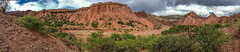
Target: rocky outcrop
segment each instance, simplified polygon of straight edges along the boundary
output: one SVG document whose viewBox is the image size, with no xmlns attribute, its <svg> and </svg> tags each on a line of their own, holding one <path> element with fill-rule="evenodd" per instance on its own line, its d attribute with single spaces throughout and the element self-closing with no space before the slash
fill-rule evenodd
<svg viewBox="0 0 240 52">
<path fill-rule="evenodd" d="M 97 22 L 99 27 L 105 26 L 107 25 L 106 23 L 110 22 L 115 25 L 111 25 L 115 28 L 119 28 L 127 27 L 129 26 L 121 26 L 121 24 L 117 24 L 117 21 L 124 21 L 122 22 L 126 23 L 130 21 L 136 21 L 141 22 L 141 24 L 137 23 L 132 23 L 138 27 L 143 27 L 147 26 L 149 28 L 153 28 L 154 24 L 148 20 L 146 14 L 145 16 L 141 16 L 137 15 L 133 12 L 132 11 L 127 5 L 113 2 L 108 2 L 104 3 L 100 3 L 94 4 L 89 7 L 86 7 L 73 10 L 69 9 L 59 9 L 47 10 L 43 10 L 36 14 L 35 16 L 40 17 L 62 17 L 70 21 L 75 21 L 76 23 L 80 23 L 87 24 L 91 25 L 91 23 L 95 23 Z"/>
<path fill-rule="evenodd" d="M 235 14 L 229 17 L 229 18 L 226 22 L 230 23 L 234 23 L 239 21 L 240 17 L 240 13 L 236 14 Z"/>
<path fill-rule="evenodd" d="M 177 25 L 200 25 L 202 21 L 202 17 L 197 15 L 196 13 L 192 12 L 191 12 L 187 14 L 182 18 L 175 23 Z"/>
<path fill-rule="evenodd" d="M 174 23 L 174 24 L 179 25 L 199 25 L 210 24 L 214 25 L 212 24 L 223 24 L 230 23 L 234 23 L 238 21 L 238 19 L 240 19 L 240 13 L 238 18 L 238 15 L 236 14 L 230 17 L 225 16 L 217 17 L 214 13 L 205 18 L 202 17 L 197 15 L 196 13 L 192 12 L 191 12 L 187 14 L 183 17 L 181 17 L 183 18 L 179 20 Z"/>
<path fill-rule="evenodd" d="M 221 18 L 218 18 L 214 13 L 212 14 L 205 19 L 204 18 L 203 24 L 215 24 L 219 23 L 220 19 Z"/>
<path fill-rule="evenodd" d="M 144 11 L 140 12 L 134 12 L 136 16 L 141 17 L 139 18 L 144 18 L 151 22 L 155 25 L 166 25 L 162 23 L 163 19 L 162 19 L 157 16 L 145 13 Z"/>
</svg>

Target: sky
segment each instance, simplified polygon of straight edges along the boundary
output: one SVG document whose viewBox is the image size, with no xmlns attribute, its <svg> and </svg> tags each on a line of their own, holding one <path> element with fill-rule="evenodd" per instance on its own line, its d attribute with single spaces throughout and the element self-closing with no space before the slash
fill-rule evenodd
<svg viewBox="0 0 240 52">
<path fill-rule="evenodd" d="M 121 3 L 126 4 L 134 11 L 144 11 L 150 14 L 159 15 L 157 16 L 175 15 L 183 15 L 192 11 L 196 12 L 198 15 L 205 16 L 205 17 L 211 14 L 211 13 L 215 13 L 218 16 L 229 16 L 235 14 L 240 13 L 240 0 L 19 0 L 17 1 L 10 1 L 10 7 L 9 11 L 24 11 L 28 10 L 39 11 L 43 9 L 75 9 L 83 7 L 89 7 L 91 4 L 99 2 L 105 2 L 109 1 Z"/>
</svg>

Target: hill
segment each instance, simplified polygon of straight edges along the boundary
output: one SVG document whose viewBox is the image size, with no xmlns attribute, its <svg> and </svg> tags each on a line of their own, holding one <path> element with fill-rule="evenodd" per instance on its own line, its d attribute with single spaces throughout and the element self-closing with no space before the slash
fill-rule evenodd
<svg viewBox="0 0 240 52">
<path fill-rule="evenodd" d="M 48 51 L 53 52 L 57 51 L 58 52 L 64 52 L 68 51 L 73 52 L 77 51 L 77 49 L 70 49 L 69 47 L 65 45 L 65 43 L 58 39 L 51 36 L 46 35 L 44 34 L 40 34 L 34 31 L 32 31 L 26 28 L 22 27 L 18 24 L 17 25 L 16 18 L 0 13 L 0 52 L 13 52 L 15 51 L 30 52 L 28 51 L 33 52 L 37 51 L 44 52 Z"/>
</svg>

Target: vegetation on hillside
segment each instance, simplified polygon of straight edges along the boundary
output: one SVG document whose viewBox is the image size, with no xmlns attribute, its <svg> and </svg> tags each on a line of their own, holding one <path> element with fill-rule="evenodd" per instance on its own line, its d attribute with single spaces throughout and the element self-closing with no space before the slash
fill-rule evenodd
<svg viewBox="0 0 240 52">
<path fill-rule="evenodd" d="M 103 32 L 92 33 L 90 37 L 88 38 L 88 42 L 87 44 L 88 50 L 95 52 L 95 51 L 112 52 L 136 52 L 144 50 L 148 50 L 150 52 L 173 52 L 177 51 L 182 52 L 188 52 L 192 51 L 197 52 L 217 52 L 223 50 L 219 47 L 221 47 L 223 43 L 228 41 L 228 36 L 225 35 L 219 30 L 214 26 L 210 25 L 211 26 L 195 26 L 194 29 L 193 29 L 188 32 L 193 32 L 193 34 L 191 35 L 175 35 L 173 34 L 163 35 L 159 37 L 154 35 L 152 36 L 135 36 L 131 34 L 125 34 L 127 33 L 119 34 L 113 34 L 109 37 L 105 37 L 101 34 L 103 34 Z"/>
<path fill-rule="evenodd" d="M 43 33 L 44 27 L 44 23 L 45 22 L 41 21 L 41 19 L 30 16 L 24 16 L 26 17 L 22 17 L 17 20 L 22 24 L 19 24 L 31 30 L 34 30 L 40 33 Z"/>
<path fill-rule="evenodd" d="M 77 39 L 71 34 L 70 34 L 63 32 L 59 31 L 57 27 L 60 26 L 62 26 L 62 24 L 65 24 L 69 22 L 64 21 L 60 21 L 49 19 L 45 19 L 43 22 L 41 19 L 31 16 L 23 16 L 25 17 L 20 17 L 18 20 L 20 24 L 24 27 L 28 28 L 28 29 L 36 31 L 40 33 L 47 34 L 49 34 L 60 39 L 64 42 L 66 42 L 66 45 L 69 46 L 75 46 L 80 49 L 79 50 L 79 51 L 83 51 L 83 46 L 84 44 L 82 40 L 81 39 Z M 55 22 L 50 22 L 50 21 L 54 21 Z M 71 22 L 69 23 L 70 25 L 71 23 Z"/>
<path fill-rule="evenodd" d="M 211 25 L 207 24 L 203 26 L 182 25 L 178 26 L 174 25 L 169 30 L 163 31 L 161 36 L 154 36 L 156 35 L 148 36 L 135 36 L 132 34 L 125 33 L 119 34 L 115 33 L 108 37 L 104 36 L 102 31 L 97 32 L 93 33 L 87 38 L 87 42 L 85 43 L 80 39 L 75 38 L 74 35 L 67 33 L 59 31 L 58 26 L 60 26 L 63 24 L 69 24 L 76 25 L 74 22 L 60 21 L 52 19 L 45 19 L 43 22 L 41 19 L 30 16 L 26 16 L 19 18 L 19 23 L 23 26 L 30 29 L 30 30 L 34 30 L 41 33 L 48 34 L 49 34 L 60 39 L 68 45 L 69 47 L 74 46 L 80 49 L 78 50 L 80 51 L 84 51 L 82 50 L 86 49 L 93 52 L 137 52 L 141 51 L 146 50 L 150 52 L 192 52 L 190 51 L 197 52 L 221 52 L 221 47 L 223 43 L 228 41 L 229 36 L 225 35 L 222 31 L 219 30 L 219 28 L 227 27 L 231 25 L 231 24 L 222 25 L 220 24 Z M 92 23 L 92 27 L 97 27 L 97 23 Z M 129 25 L 133 23 L 133 21 L 130 21 L 125 24 L 129 24 Z M 177 35 L 175 34 L 180 34 L 182 33 L 185 35 Z M 120 24 L 123 24 L 123 22 L 119 21 Z"/>
</svg>

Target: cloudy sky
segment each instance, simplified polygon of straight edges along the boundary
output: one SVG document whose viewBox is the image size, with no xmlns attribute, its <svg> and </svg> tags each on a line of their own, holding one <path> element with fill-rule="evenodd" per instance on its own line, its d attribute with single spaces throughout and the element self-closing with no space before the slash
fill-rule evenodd
<svg viewBox="0 0 240 52">
<path fill-rule="evenodd" d="M 190 12 L 191 11 L 193 11 L 200 15 L 204 16 L 208 16 L 209 14 L 209 13 L 213 12 L 218 16 L 229 16 L 235 14 L 240 13 L 240 0 L 21 0 L 17 1 L 10 1 L 10 7 L 9 11 L 20 11 L 31 10 L 38 11 L 44 9 L 75 9 L 83 7 L 87 7 L 91 5 L 92 3 L 103 2 L 111 1 L 126 4 L 131 7 L 133 11 L 144 11 L 148 13 L 158 15 L 158 16 L 163 15 L 161 16 L 170 15 L 183 15 Z"/>
</svg>

